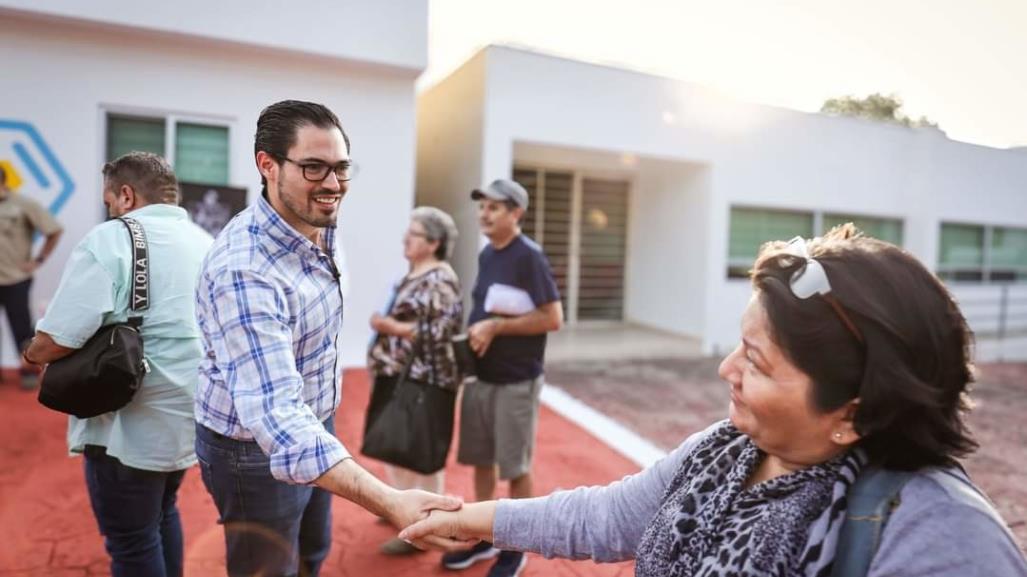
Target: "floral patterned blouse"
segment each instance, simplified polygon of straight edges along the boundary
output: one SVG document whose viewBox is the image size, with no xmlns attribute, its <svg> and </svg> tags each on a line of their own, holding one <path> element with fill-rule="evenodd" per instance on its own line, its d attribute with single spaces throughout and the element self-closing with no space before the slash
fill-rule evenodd
<svg viewBox="0 0 1027 577">
<path fill-rule="evenodd" d="M 396 288 L 393 301 L 387 315 L 401 322 L 417 322 L 416 337 L 421 340 L 420 352 L 410 368 L 410 379 L 431 383 L 454 391 L 462 381 L 457 369 L 451 338 L 460 333 L 463 325 L 463 310 L 459 281 L 453 269 L 446 263 L 438 267 L 414 277 L 405 277 Z M 379 333 L 373 341 L 368 354 L 368 365 L 373 375 L 399 376 L 413 351 L 413 341 L 399 337 Z"/>
</svg>

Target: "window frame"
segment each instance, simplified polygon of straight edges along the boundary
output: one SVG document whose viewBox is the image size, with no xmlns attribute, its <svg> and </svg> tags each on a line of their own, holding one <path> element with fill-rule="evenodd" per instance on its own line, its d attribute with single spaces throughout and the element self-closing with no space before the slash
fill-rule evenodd
<svg viewBox="0 0 1027 577">
<path fill-rule="evenodd" d="M 940 220 L 938 224 L 937 246 L 934 271 L 943 282 L 968 286 L 1004 284 L 1027 284 L 1027 265 L 1016 267 L 1003 266 L 1000 270 L 1015 270 L 1018 277 L 1010 280 L 992 278 L 996 268 L 992 260 L 992 254 L 994 234 L 996 229 L 1011 230 L 1027 232 L 1027 227 L 1011 225 L 1000 225 L 954 220 Z M 941 261 L 942 255 L 942 232 L 945 225 L 954 226 L 974 227 L 982 229 L 981 242 L 981 263 L 978 269 L 943 266 Z M 965 279 L 949 278 L 945 275 L 957 270 L 978 270 L 980 279 Z"/>
<path fill-rule="evenodd" d="M 103 162 L 107 159 L 109 152 L 110 117 L 132 118 L 164 122 L 164 157 L 172 167 L 176 168 L 177 140 L 178 124 L 182 123 L 223 128 L 227 130 L 228 153 L 226 160 L 226 180 L 222 183 L 205 183 L 214 186 L 231 186 L 232 178 L 232 146 L 236 124 L 236 118 L 218 115 L 208 115 L 150 108 L 116 105 L 101 105 L 100 110 L 101 130 L 100 139 Z"/>
<path fill-rule="evenodd" d="M 748 280 L 748 275 L 732 275 L 732 269 L 744 268 L 747 272 L 751 267 L 754 261 L 749 257 L 745 257 L 744 263 L 741 257 L 733 258 L 730 254 L 731 247 L 732 213 L 736 210 L 744 210 L 808 216 L 811 223 L 811 230 L 815 232 L 819 226 L 819 221 L 817 211 L 780 207 L 757 206 L 747 204 L 729 205 L 725 265 L 725 276 L 729 281 Z"/>
<path fill-rule="evenodd" d="M 752 260 L 742 263 L 740 258 L 732 259 L 730 255 L 730 249 L 732 214 L 735 209 L 752 210 L 768 212 L 788 213 L 810 215 L 812 219 L 812 236 L 819 236 L 825 233 L 824 226 L 825 216 L 848 216 L 866 219 L 873 219 L 897 221 L 899 225 L 901 244 L 896 246 L 904 247 L 907 238 L 906 219 L 902 217 L 890 214 L 880 214 L 840 210 L 809 209 L 781 206 L 756 205 L 746 203 L 732 204 L 728 203 L 728 222 L 726 242 L 724 277 L 727 281 L 743 281 L 748 282 L 748 276 L 731 275 L 732 268 L 744 267 L 748 269 L 752 266 Z"/>
</svg>

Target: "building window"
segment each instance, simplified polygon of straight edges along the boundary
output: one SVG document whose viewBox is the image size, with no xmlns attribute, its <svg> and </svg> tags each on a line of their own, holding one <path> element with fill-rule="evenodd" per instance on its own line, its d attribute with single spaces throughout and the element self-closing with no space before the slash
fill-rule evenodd
<svg viewBox="0 0 1027 577">
<path fill-rule="evenodd" d="M 991 243 L 988 266 L 989 280 L 994 281 L 1027 281 L 1027 229 L 995 227 L 991 231 Z"/>
<path fill-rule="evenodd" d="M 177 123 L 174 167 L 180 181 L 224 185 L 228 183 L 228 128 L 223 126 L 215 126 L 187 123 Z"/>
<path fill-rule="evenodd" d="M 761 245 L 769 240 L 789 240 L 795 236 L 812 237 L 814 229 L 814 214 L 809 212 L 788 211 L 750 208 L 732 207 L 730 217 L 730 229 L 728 253 L 728 278 L 747 278 Z"/>
<path fill-rule="evenodd" d="M 151 152 L 165 157 L 165 121 L 161 119 L 109 116 L 108 120 L 107 143 L 107 161 L 112 160 L 132 151 Z"/>
<path fill-rule="evenodd" d="M 968 281 L 1022 282 L 1027 280 L 1027 229 L 948 223 L 942 223 L 941 228 L 938 275 L 945 280 Z"/>
<path fill-rule="evenodd" d="M 900 246 L 903 241 L 903 221 L 899 219 L 852 214 L 791 211 L 745 207 L 731 207 L 727 278 L 747 278 L 761 245 L 766 242 L 774 240 L 786 241 L 796 236 L 807 238 L 826 233 L 834 227 L 851 221 L 866 235 Z"/>
<path fill-rule="evenodd" d="M 940 277 L 947 280 L 981 281 L 984 277 L 984 244 L 985 228 L 981 226 L 943 223 L 941 227 L 940 242 L 940 253 L 937 272 Z"/>
<path fill-rule="evenodd" d="M 845 223 L 851 222 L 865 234 L 871 237 L 879 239 L 901 247 L 903 243 L 903 221 L 900 219 L 873 217 L 861 215 L 824 213 L 821 234 L 825 233 L 834 227 Z"/>
<path fill-rule="evenodd" d="M 227 185 L 229 178 L 229 131 L 227 126 L 180 120 L 176 118 L 143 117 L 109 114 L 107 121 L 107 159 L 111 160 L 131 151 L 151 152 L 165 157 L 173 167 L 180 182 L 217 185 Z"/>
</svg>

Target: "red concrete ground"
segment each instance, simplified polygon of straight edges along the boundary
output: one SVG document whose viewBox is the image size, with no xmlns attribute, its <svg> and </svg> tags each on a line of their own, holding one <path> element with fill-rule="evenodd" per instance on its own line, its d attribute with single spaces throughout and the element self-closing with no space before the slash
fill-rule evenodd
<svg viewBox="0 0 1027 577">
<path fill-rule="evenodd" d="M 65 441 L 66 418 L 37 404 L 34 394 L 21 391 L 10 379 L 0 389 L 0 577 L 76 577 L 109 575 L 107 558 L 85 492 L 80 459 L 67 457 Z M 329 577 L 386 575 L 397 576 L 430 574 L 480 577 L 488 570 L 485 563 L 457 574 L 439 568 L 437 552 L 397 559 L 380 556 L 376 547 L 396 532 L 375 522 L 374 516 L 339 498 L 334 504 L 334 543 L 322 575 Z M 536 467 L 536 486 L 539 493 L 586 484 L 606 483 L 638 469 L 571 423 L 543 408 L 540 421 Z M 195 468 L 188 472 L 179 496 L 186 542 L 186 576 L 193 577 L 224 575 L 224 545 L 222 528 L 216 524 L 216 512 Z M 369 392 L 364 371 L 347 372 L 337 427 L 341 440 L 356 452 Z M 525 577 L 552 576 L 595 576 L 626 577 L 634 574 L 633 563 L 600 565 L 589 562 L 550 561 L 533 555 L 524 573 Z M 447 491 L 473 498 L 471 471 L 451 462 L 447 469 Z M 381 477 L 381 467 L 362 457 L 360 461 Z"/>
</svg>

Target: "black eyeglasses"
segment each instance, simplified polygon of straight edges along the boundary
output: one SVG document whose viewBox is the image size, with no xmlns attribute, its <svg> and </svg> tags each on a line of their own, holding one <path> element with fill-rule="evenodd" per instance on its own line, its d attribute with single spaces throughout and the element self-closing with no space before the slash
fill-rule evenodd
<svg viewBox="0 0 1027 577">
<path fill-rule="evenodd" d="M 345 161 L 339 163 L 333 166 L 319 161 L 308 161 L 300 162 L 284 157 L 283 160 L 294 164 L 301 168 L 304 179 L 311 182 L 323 182 L 332 171 L 340 182 L 345 182 L 351 180 L 357 172 L 357 166 L 351 162 Z"/>
</svg>

